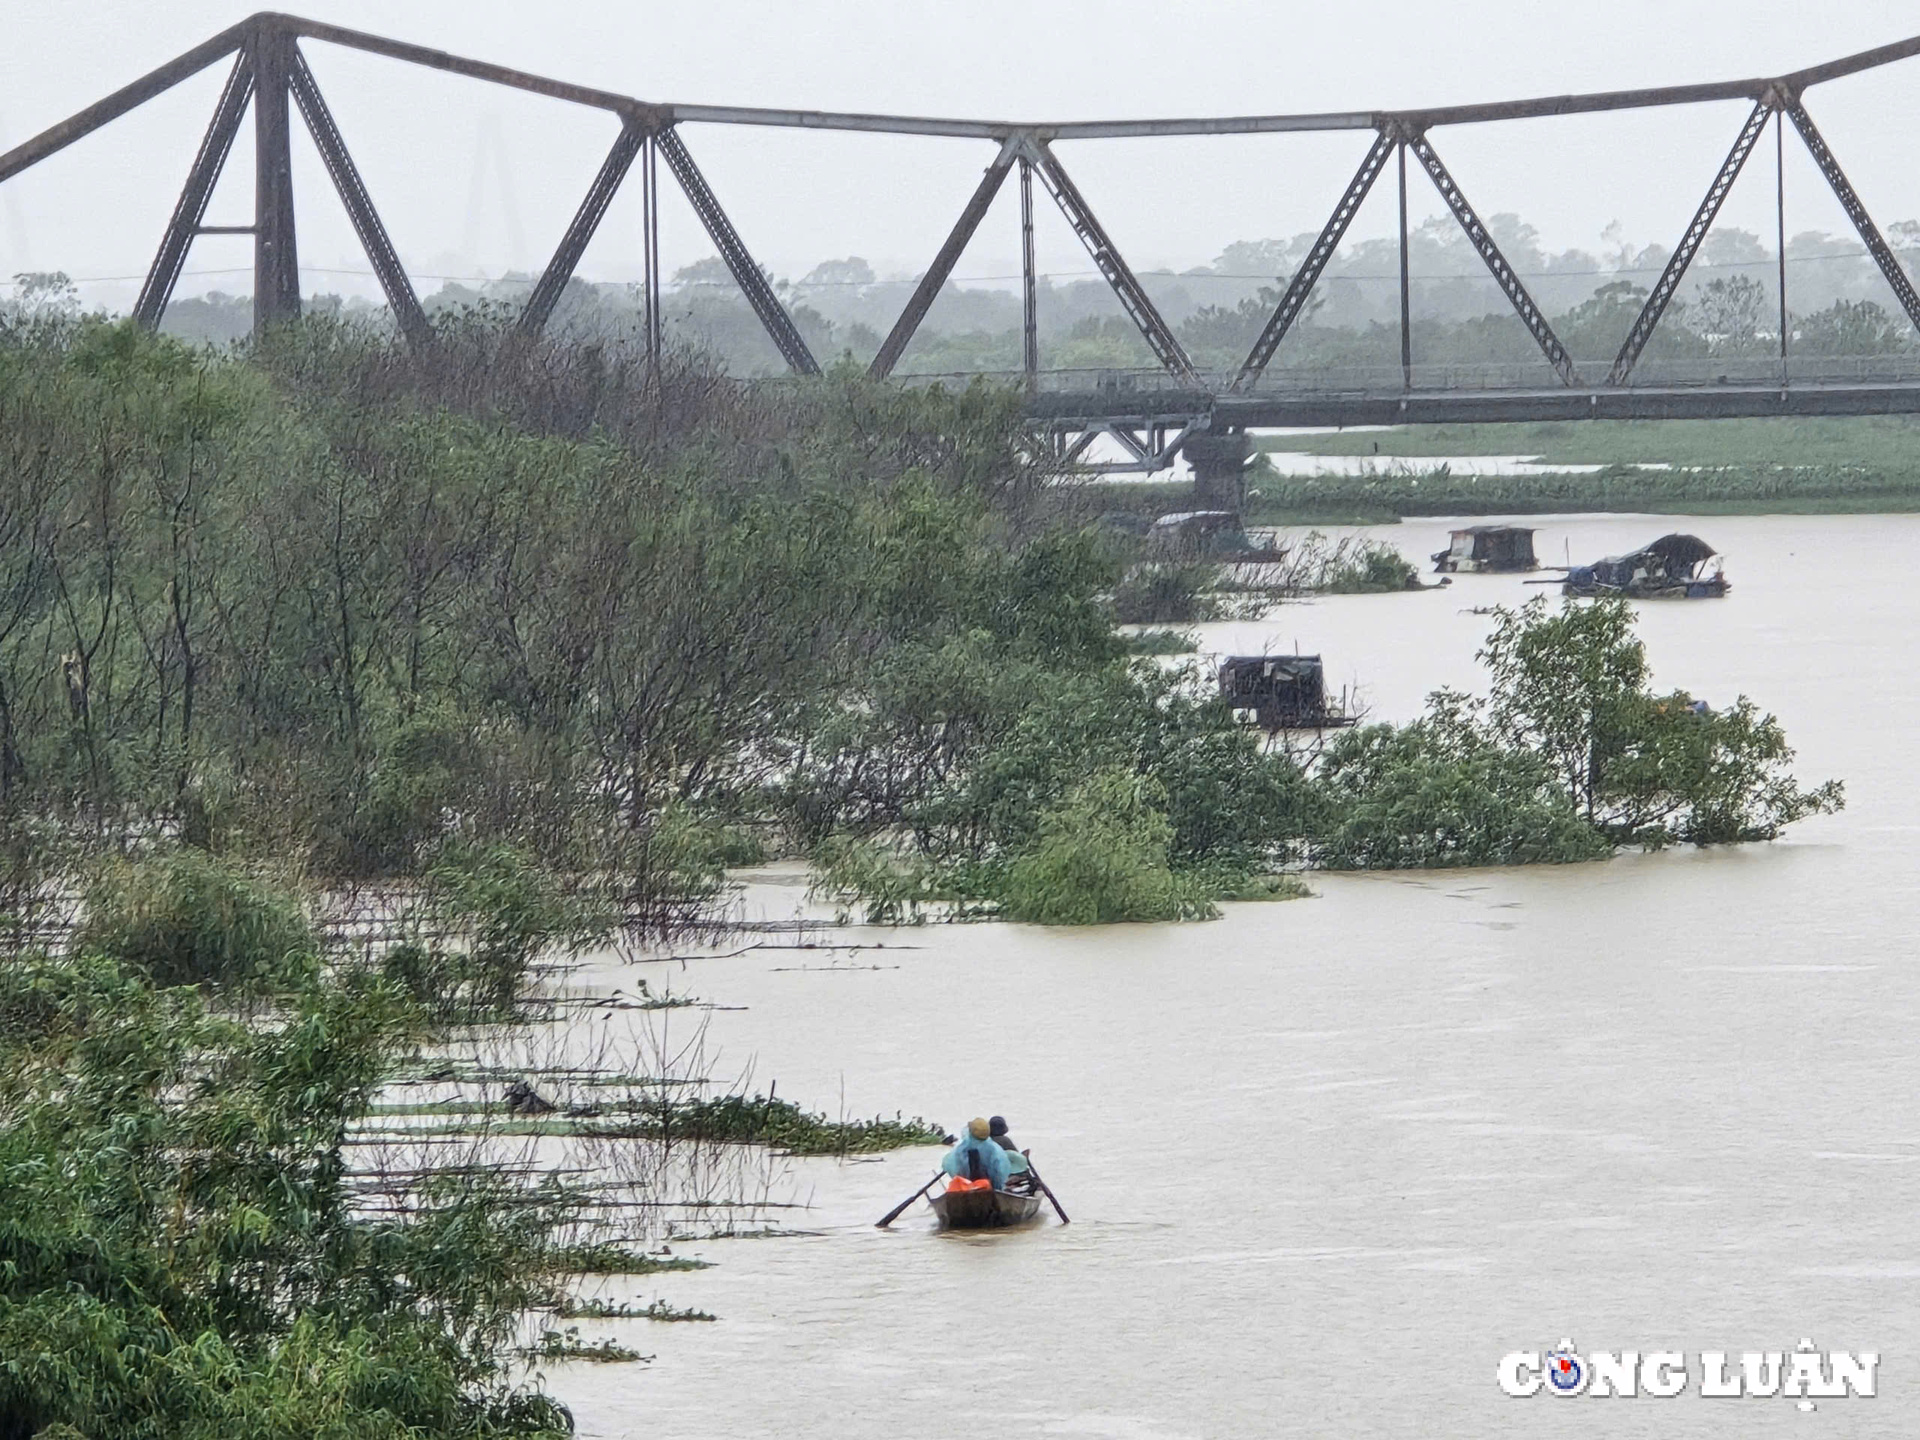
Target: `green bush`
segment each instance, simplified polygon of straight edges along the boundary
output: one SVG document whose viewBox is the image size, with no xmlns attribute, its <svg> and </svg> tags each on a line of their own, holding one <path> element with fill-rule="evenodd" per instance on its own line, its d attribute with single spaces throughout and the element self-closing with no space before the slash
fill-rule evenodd
<svg viewBox="0 0 1920 1440">
<path fill-rule="evenodd" d="M 1204 885 L 1175 874 L 1167 861 L 1174 828 L 1157 802 L 1157 786 L 1117 767 L 1100 772 L 1071 792 L 1064 805 L 1042 819 L 1035 845 L 1008 865 L 1001 901 L 1006 918 L 1042 924 L 1093 924 L 1211 918 L 1216 912 Z"/>
<path fill-rule="evenodd" d="M 809 896 L 830 901 L 839 907 L 839 918 L 844 924 L 857 904 L 865 924 L 878 925 L 919 923 L 928 907 L 950 897 L 935 868 L 917 856 L 903 856 L 881 842 L 837 834 L 822 841 L 811 856 L 813 876 Z"/>
<path fill-rule="evenodd" d="M 1342 594 L 1398 592 L 1418 583 L 1418 569 L 1393 547 L 1376 541 L 1365 541 L 1328 576 L 1323 587 L 1327 593 Z"/>
<path fill-rule="evenodd" d="M 341 819 L 330 846 L 324 845 L 317 861 L 323 871 L 357 877 L 415 873 L 417 861 L 442 837 L 473 762 L 473 739 L 450 714 L 435 713 L 414 718 L 396 727 L 358 792 L 359 806 Z"/>
<path fill-rule="evenodd" d="M 1778 723 L 1742 695 L 1725 708 L 1699 707 L 1685 691 L 1659 697 L 1648 690 L 1649 667 L 1629 603 L 1622 598 L 1563 603 L 1556 611 L 1541 596 L 1518 610 L 1498 609 L 1494 629 L 1481 653 L 1493 685 L 1488 717 L 1499 743 L 1536 755 L 1551 768 L 1571 805 L 1590 824 L 1616 843 L 1714 842 L 1771 839 L 1800 818 L 1841 809 L 1845 794 L 1836 781 L 1803 790 L 1786 768 L 1794 756 Z"/>
<path fill-rule="evenodd" d="M 0 1045 L 0 1171 L 7 1177 L 0 1243 L 0 1435 L 171 1436 L 184 1440 L 397 1440 L 403 1436 L 555 1440 L 572 1429 L 565 1410 L 541 1394 L 511 1388 L 508 1347 L 520 1317 L 551 1281 L 549 1244 L 561 1217 L 553 1207 L 528 1206 L 483 1173 L 425 1193 L 407 1214 L 366 1218 L 343 1165 L 342 1142 L 407 1039 L 406 1010 L 386 988 L 354 977 L 306 986 L 270 1027 L 256 1030 L 216 1017 L 188 989 L 157 990 L 141 970 L 88 956 L 56 960 L 37 956 L 0 968 L 0 1015 L 39 1017 L 26 1031 L 9 1026 Z"/>
<path fill-rule="evenodd" d="M 463 1007 L 505 1016 L 514 1012 L 534 960 L 549 947 L 574 952 L 608 938 L 614 917 L 592 898 L 569 892 L 558 877 L 521 850 L 508 845 L 461 845 L 450 847 L 427 873 L 424 897 L 408 918 L 419 935 L 386 956 L 387 972 L 444 1017 Z"/>
<path fill-rule="evenodd" d="M 1317 777 L 1324 822 L 1312 845 L 1315 863 L 1330 869 L 1411 868 L 1570 862 L 1604 857 L 1612 849 L 1604 836 L 1583 821 L 1556 785 L 1550 767 L 1533 753 L 1502 748 L 1479 729 L 1461 696 L 1436 695 L 1427 717 L 1403 727 L 1371 726 L 1345 732 L 1326 750 Z"/>
<path fill-rule="evenodd" d="M 1718 712 L 1682 692 L 1657 697 L 1647 689 L 1648 665 L 1626 601 L 1609 599 L 1550 608 L 1543 597 L 1518 610 L 1500 609 L 1481 657 L 1491 673 L 1491 697 L 1483 704 L 1446 690 L 1433 695 L 1423 718 L 1405 727 L 1375 726 L 1345 733 L 1328 748 L 1315 771 L 1314 860 L 1333 869 L 1562 862 L 1602 857 L 1621 844 L 1714 843 L 1771 839 L 1800 818 L 1839 810 L 1845 798 L 1838 781 L 1803 789 L 1786 768 L 1794 755 L 1778 723 L 1743 697 Z"/>
<path fill-rule="evenodd" d="M 83 919 L 71 945 L 77 953 L 94 952 L 142 970 L 158 985 L 204 984 L 248 988 L 291 984 L 312 973 L 318 946 L 298 901 L 256 881 L 234 863 L 196 850 L 182 849 L 109 865 L 86 890 Z"/>
</svg>

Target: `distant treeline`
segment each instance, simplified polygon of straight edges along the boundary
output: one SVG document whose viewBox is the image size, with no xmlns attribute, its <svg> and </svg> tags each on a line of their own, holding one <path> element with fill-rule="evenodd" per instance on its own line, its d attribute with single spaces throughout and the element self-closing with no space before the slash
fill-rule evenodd
<svg viewBox="0 0 1920 1440">
<path fill-rule="evenodd" d="M 1671 253 L 1662 244 L 1636 246 L 1610 234 L 1605 249 L 1550 252 L 1521 217 L 1503 212 L 1488 219 L 1489 230 L 1577 358 L 1609 360 Z M 1311 231 L 1290 238 L 1235 241 L 1207 265 L 1174 273 L 1146 271 L 1140 278 L 1198 363 L 1214 369 L 1238 364 L 1316 237 Z M 1417 361 L 1530 360 L 1532 342 L 1453 221 L 1433 217 L 1410 233 L 1409 251 Z M 1907 322 L 1857 236 L 1806 231 L 1786 242 L 1788 302 L 1796 343 L 1812 353 L 1872 353 L 1909 343 Z M 1388 237 L 1348 244 L 1329 265 L 1277 364 L 1397 364 L 1399 245 Z M 1774 247 L 1752 232 L 1726 226 L 1710 232 L 1657 342 L 1684 353 L 1749 344 L 1778 334 L 1778 262 Z M 880 276 L 865 259 L 847 256 L 775 282 L 803 335 L 823 362 L 845 353 L 863 363 L 872 357 L 911 293 L 916 276 Z M 903 373 L 1017 369 L 1021 363 L 1021 307 L 1016 284 L 947 284 L 902 363 Z M 678 342 L 710 350 L 737 374 L 776 373 L 782 364 L 721 262 L 711 257 L 677 271 L 663 299 L 663 324 Z M 1089 263 L 1084 277 L 1042 277 L 1038 320 L 1046 368 L 1149 366 L 1153 359 Z M 609 334 L 636 328 L 643 307 L 637 286 L 573 281 L 553 322 L 562 333 Z M 214 294 L 175 301 L 165 328 L 186 338 L 222 342 L 246 336 L 252 323 L 249 297 Z M 457 311 L 483 302 L 520 303 L 534 283 L 530 274 L 483 284 L 447 283 L 427 301 L 430 310 Z M 1920 220 L 1889 225 L 1886 237 L 1910 272 L 1920 272 Z M 381 306 L 319 294 L 311 308 L 384 318 Z M 39 303 L 78 304 L 42 286 Z"/>
</svg>

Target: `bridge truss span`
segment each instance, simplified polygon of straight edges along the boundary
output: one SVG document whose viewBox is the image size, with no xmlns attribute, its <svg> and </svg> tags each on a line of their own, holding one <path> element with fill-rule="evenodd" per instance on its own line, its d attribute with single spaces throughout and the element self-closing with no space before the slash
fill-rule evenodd
<svg viewBox="0 0 1920 1440">
<path fill-rule="evenodd" d="M 226 29 L 0 156 L 0 184 L 211 66 L 230 59 L 231 70 L 133 310 L 141 325 L 159 326 L 195 237 L 212 232 L 252 235 L 256 331 L 297 315 L 301 304 L 289 136 L 293 113 L 306 125 L 404 337 L 428 345 L 434 330 L 304 54 L 305 43 L 341 47 L 606 112 L 619 120 L 619 132 L 518 319 L 523 334 L 544 328 L 617 192 L 637 169 L 643 189 L 645 332 L 649 355 L 658 357 L 660 335 L 659 161 L 682 192 L 789 370 L 807 376 L 820 369 L 800 330 L 696 161 L 682 130 L 689 125 L 759 126 L 923 136 L 993 147 L 980 180 L 876 354 L 869 373 L 890 378 L 1009 174 L 1020 176 L 1025 331 L 1022 370 L 1005 378 L 1027 390 L 1030 413 L 1060 456 L 1080 460 L 1104 437 L 1105 467 L 1156 470 L 1253 424 L 1415 423 L 1428 419 L 1920 412 L 1920 380 L 1884 362 L 1842 373 L 1789 354 L 1782 244 L 1780 354 L 1762 373 L 1734 374 L 1718 361 L 1697 375 L 1649 364 L 1645 352 L 1735 181 L 1772 124 L 1778 166 L 1790 124 L 1919 333 L 1920 294 L 1813 118 L 1806 96 L 1819 85 L 1920 56 L 1920 35 L 1780 76 L 1418 109 L 1045 123 L 671 103 L 590 87 L 298 16 L 263 12 Z M 1752 107 L 1617 356 L 1576 358 L 1567 351 L 1441 156 L 1434 133 L 1453 126 L 1738 100 Z M 1333 131 L 1372 132 L 1373 142 L 1237 371 L 1202 374 L 1058 153 L 1059 142 Z M 1545 359 L 1539 374 L 1473 375 L 1470 367 L 1419 365 L 1411 349 L 1407 261 L 1408 157 L 1433 185 Z M 1273 365 L 1360 207 L 1390 165 L 1399 185 L 1401 360 L 1399 368 L 1360 375 Z M 1041 370 L 1036 321 L 1032 183 L 1038 177 L 1157 361 L 1155 371 L 1074 376 Z M 255 213 L 251 226 L 206 226 L 206 207 L 247 112 L 254 117 Z M 1785 232 L 1784 185 L 1779 185 L 1780 231 Z"/>
</svg>

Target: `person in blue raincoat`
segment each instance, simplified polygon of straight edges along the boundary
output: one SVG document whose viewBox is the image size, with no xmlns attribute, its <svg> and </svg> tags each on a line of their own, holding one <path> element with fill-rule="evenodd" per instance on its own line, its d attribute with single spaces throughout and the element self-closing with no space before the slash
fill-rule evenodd
<svg viewBox="0 0 1920 1440">
<path fill-rule="evenodd" d="M 966 1133 L 942 1161 L 942 1169 L 950 1175 L 963 1180 L 987 1179 L 995 1189 L 1005 1189 L 1011 1170 L 1007 1153 L 991 1137 L 988 1119 L 977 1117 L 969 1122 Z"/>
</svg>

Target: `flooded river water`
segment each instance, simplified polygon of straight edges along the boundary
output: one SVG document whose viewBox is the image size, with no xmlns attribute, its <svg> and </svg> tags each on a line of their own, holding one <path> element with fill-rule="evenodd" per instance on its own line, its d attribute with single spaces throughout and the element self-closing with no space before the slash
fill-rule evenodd
<svg viewBox="0 0 1920 1440">
<path fill-rule="evenodd" d="M 1608 518 L 1537 519 L 1542 559 L 1620 552 L 1674 528 L 1701 533 L 1728 556 L 1730 598 L 1642 607 L 1656 680 L 1721 702 L 1744 690 L 1782 717 L 1806 780 L 1844 778 L 1849 807 L 1777 844 L 1527 870 L 1314 877 L 1313 900 L 1229 907 L 1219 923 L 1064 931 L 1002 925 L 843 932 L 887 947 L 848 958 L 766 950 L 693 964 L 674 986 L 746 1011 L 714 1016 L 714 1041 L 787 1095 L 832 1111 L 923 1113 L 955 1129 L 974 1113 L 1005 1113 L 1074 1219 L 981 1238 L 934 1235 L 924 1205 L 883 1233 L 872 1222 L 932 1173 L 937 1150 L 795 1167 L 806 1238 L 718 1241 L 698 1247 L 716 1269 L 610 1284 L 605 1294 L 711 1310 L 718 1324 L 588 1324 L 657 1357 L 652 1365 L 554 1365 L 547 1373 L 588 1436 L 908 1438 L 968 1432 L 1135 1440 L 1292 1435 L 1383 1437 L 1909 1435 L 1920 1431 L 1920 763 L 1919 591 L 1920 517 Z M 1444 592 L 1326 599 L 1203 631 L 1209 649 L 1318 651 L 1381 719 L 1407 719 L 1433 686 L 1471 684 L 1486 618 L 1462 612 L 1535 594 L 1515 577 L 1467 577 Z M 1881 1353 L 1879 1398 L 1823 1401 L 1811 1415 L 1780 1399 L 1508 1399 L 1495 1384 L 1499 1358 L 1510 1349 L 1789 1350 L 1805 1336 L 1820 1347 Z M 1442 548 L 1446 524 L 1424 520 L 1378 531 L 1411 556 Z M 803 882 L 776 874 L 751 888 L 750 908 L 791 915 Z"/>
</svg>

